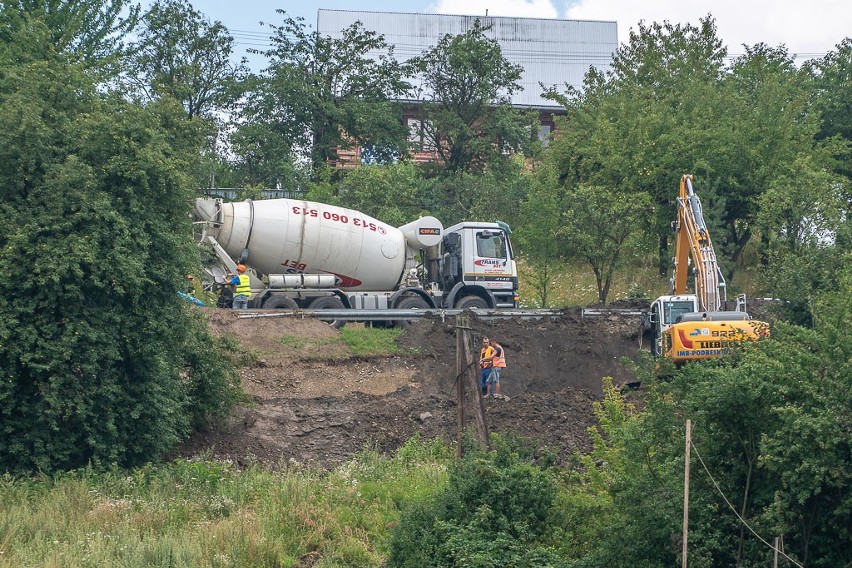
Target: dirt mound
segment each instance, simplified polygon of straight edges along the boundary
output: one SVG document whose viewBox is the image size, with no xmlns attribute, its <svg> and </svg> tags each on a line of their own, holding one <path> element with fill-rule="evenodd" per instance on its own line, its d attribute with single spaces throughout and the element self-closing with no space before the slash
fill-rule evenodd
<svg viewBox="0 0 852 568">
<path fill-rule="evenodd" d="M 242 385 L 253 403 L 240 407 L 228 427 L 197 433 L 179 452 L 186 456 L 205 451 L 241 464 L 257 461 L 275 467 L 294 461 L 332 466 L 368 446 L 391 452 L 417 432 L 424 438 L 456 439 L 455 330 L 450 320 L 426 319 L 409 326 L 399 341 L 406 355 L 366 359 L 354 357 L 337 337 L 337 330 L 311 319 L 271 318 L 240 319 L 230 310 L 209 310 L 212 332 L 237 339 L 242 347 L 250 349 L 252 363 L 241 370 Z M 598 319 L 582 319 L 580 310 L 566 310 L 559 319 L 473 321 L 474 341 L 485 335 L 497 339 L 506 350 L 507 368 L 502 377 L 502 391 L 510 400 L 486 399 L 486 417 L 490 429 L 532 437 L 564 457 L 589 446 L 587 428 L 594 423 L 591 403 L 601 397 L 601 378 L 610 375 L 618 385 L 632 380 L 632 374 L 621 358 L 636 356 L 638 344 L 638 321 L 621 315 Z M 470 392 L 465 405 L 472 404 Z"/>
</svg>

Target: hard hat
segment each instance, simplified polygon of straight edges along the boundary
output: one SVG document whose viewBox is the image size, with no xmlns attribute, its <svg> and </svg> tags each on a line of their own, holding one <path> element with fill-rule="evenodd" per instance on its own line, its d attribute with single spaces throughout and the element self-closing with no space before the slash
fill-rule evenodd
<svg viewBox="0 0 852 568">
<path fill-rule="evenodd" d="M 246 271 L 246 266 L 242 264 L 238 264 L 237 267 L 238 272 L 243 273 Z"/>
</svg>

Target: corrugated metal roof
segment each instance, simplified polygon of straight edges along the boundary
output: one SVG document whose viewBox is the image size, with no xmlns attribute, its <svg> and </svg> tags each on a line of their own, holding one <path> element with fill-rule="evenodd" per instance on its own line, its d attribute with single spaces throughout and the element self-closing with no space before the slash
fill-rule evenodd
<svg viewBox="0 0 852 568">
<path fill-rule="evenodd" d="M 350 11 L 320 9 L 318 13 L 317 30 L 321 35 L 339 38 L 342 30 L 359 20 L 367 29 L 383 35 L 388 43 L 395 46 L 394 54 L 401 62 L 430 49 L 446 34 L 457 35 L 469 31 L 477 18 L 485 26 L 491 27 L 487 34 L 499 43 L 504 57 L 510 61 L 523 67 L 524 73 L 520 82 L 524 90 L 513 94 L 512 101 L 513 105 L 543 108 L 560 108 L 557 104 L 541 98 L 542 90 L 539 83 L 549 86 L 554 85 L 562 92 L 566 83 L 577 88 L 581 88 L 583 77 L 591 65 L 603 71 L 609 68 L 613 54 L 618 46 L 616 21 L 597 21 L 426 14 L 418 13 Z"/>
</svg>

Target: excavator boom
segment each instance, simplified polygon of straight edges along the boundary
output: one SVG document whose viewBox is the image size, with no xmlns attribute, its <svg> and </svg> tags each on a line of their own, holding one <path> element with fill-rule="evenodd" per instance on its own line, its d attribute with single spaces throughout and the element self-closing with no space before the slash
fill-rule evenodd
<svg viewBox="0 0 852 568">
<path fill-rule="evenodd" d="M 678 212 L 676 224 L 676 250 L 672 280 L 673 294 L 686 294 L 690 258 L 694 267 L 695 283 L 695 292 L 698 297 L 700 311 L 717 311 L 723 309 L 726 301 L 726 282 L 717 261 L 713 245 L 703 215 L 701 203 L 692 186 L 692 175 L 684 175 L 681 179 L 677 204 Z"/>
</svg>

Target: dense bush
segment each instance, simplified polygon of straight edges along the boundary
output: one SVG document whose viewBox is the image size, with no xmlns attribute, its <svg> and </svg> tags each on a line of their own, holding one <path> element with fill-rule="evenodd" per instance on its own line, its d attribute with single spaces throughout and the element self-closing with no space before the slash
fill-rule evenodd
<svg viewBox="0 0 852 568">
<path fill-rule="evenodd" d="M 685 365 L 665 381 L 646 381 L 642 412 L 626 404 L 610 384 L 605 401 L 596 405 L 602 433 L 595 436 L 594 452 L 583 458 L 582 483 L 576 489 L 601 505 L 594 515 L 579 507 L 580 498 L 568 502 L 567 516 L 579 517 L 592 530 L 575 549 L 582 552 L 575 567 L 638 566 L 656 567 L 678 565 L 681 552 L 685 419 L 692 420 L 692 471 L 690 481 L 689 566 L 764 566 L 774 554 L 768 543 L 782 536 L 785 553 L 805 567 L 849 566 L 852 518 L 852 452 L 850 448 L 852 367 L 848 333 L 852 319 L 852 272 L 848 267 L 839 274 L 837 291 L 821 294 L 814 302 L 815 329 L 777 323 L 772 338 L 752 346 L 732 360 Z"/>
<path fill-rule="evenodd" d="M 194 419 L 226 411 L 234 393 L 227 369 L 211 342 L 203 322 L 175 292 L 179 284 L 192 268 L 195 256 L 189 223 L 190 188 L 183 173 L 202 141 L 194 124 L 182 118 L 180 108 L 165 102 L 143 108 L 99 91 L 79 67 L 54 60 L 0 66 L 0 215 L 0 262 L 9 272 L 0 285 L 0 471 L 52 470 L 87 465 L 130 465 L 161 456 L 187 435 Z"/>
<path fill-rule="evenodd" d="M 403 514 L 391 537 L 388 565 L 395 567 L 457 566 L 462 567 L 487 566 L 552 566 L 560 564 L 554 541 L 554 503 L 560 489 L 550 472 L 532 463 L 520 445 L 494 437 L 495 451 L 472 451 L 451 466 L 448 485 L 433 498 L 411 505 Z"/>
</svg>

